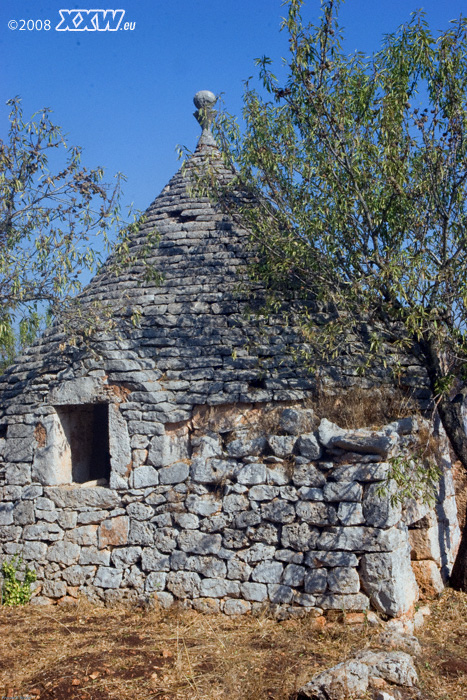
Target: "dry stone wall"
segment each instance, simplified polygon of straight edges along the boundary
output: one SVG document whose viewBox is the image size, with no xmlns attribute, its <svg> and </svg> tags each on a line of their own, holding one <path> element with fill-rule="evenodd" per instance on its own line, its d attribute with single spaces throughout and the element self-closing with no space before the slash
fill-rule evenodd
<svg viewBox="0 0 467 700">
<path fill-rule="evenodd" d="M 0 492 L 0 540 L 4 558 L 19 553 L 38 572 L 35 603 L 71 600 L 82 594 L 105 603 L 156 599 L 166 607 L 178 599 L 202 611 L 240 614 L 271 606 L 282 616 L 312 609 L 367 610 L 370 606 L 392 617 L 409 611 L 420 594 L 411 557 L 433 587 L 440 586 L 451 567 L 459 537 L 450 464 L 445 459 L 439 499 L 434 509 L 412 503 L 406 509 L 391 500 L 394 485 L 387 481 L 392 457 L 415 449 L 419 426 L 414 418 L 397 421 L 377 431 L 345 431 L 325 419 L 319 422 L 311 409 L 281 404 L 241 404 L 195 409 L 190 420 L 161 426 L 158 434 L 139 440 L 132 438 L 134 464 L 124 464 L 128 448 L 124 420 L 114 447 L 116 469 L 126 476 L 112 475 L 116 485 L 52 483 L 50 477 L 19 460 L 7 469 Z M 24 459 L 23 450 L 33 450 L 33 441 L 23 441 L 19 424 L 13 431 L 19 458 Z M 47 451 L 47 440 L 36 426 L 35 452 Z M 381 486 L 386 484 L 388 491 L 381 496 Z M 71 400 L 66 391 L 61 400 Z"/>
</svg>

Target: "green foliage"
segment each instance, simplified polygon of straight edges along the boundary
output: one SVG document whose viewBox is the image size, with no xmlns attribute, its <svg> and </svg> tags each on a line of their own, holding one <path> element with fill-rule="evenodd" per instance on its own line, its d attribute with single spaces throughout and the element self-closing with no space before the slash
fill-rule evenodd
<svg viewBox="0 0 467 700">
<path fill-rule="evenodd" d="M 378 490 L 378 494 L 382 497 L 389 497 L 392 505 L 400 504 L 404 505 L 408 499 L 413 499 L 419 502 L 434 506 L 438 491 L 441 473 L 434 459 L 424 459 L 420 452 L 410 456 L 400 456 L 389 459 L 389 470 L 387 479 Z"/>
<path fill-rule="evenodd" d="M 71 308 L 67 303 L 81 288 L 82 277 L 96 270 L 109 250 L 110 234 L 122 225 L 119 205 L 123 175 L 117 174 L 113 185 L 103 183 L 104 172 L 102 168 L 89 169 L 81 165 L 81 149 L 67 145 L 60 128 L 51 121 L 49 109 L 33 114 L 31 121 L 24 121 L 19 97 L 7 102 L 11 109 L 8 139 L 0 142 L 0 364 L 6 367 L 22 347 L 31 343 L 43 325 L 58 315 L 65 316 Z M 124 245 L 128 232 L 124 227 L 119 234 L 120 247 Z M 115 259 L 124 268 L 126 259 L 117 252 Z"/>
<path fill-rule="evenodd" d="M 36 574 L 33 570 L 26 566 L 20 580 L 17 576 L 23 562 L 21 557 L 16 555 L 9 561 L 2 562 L 1 570 L 3 577 L 3 581 L 1 591 L 1 604 L 8 606 L 13 606 L 24 605 L 29 602 L 31 595 L 30 585 L 36 580 Z"/>
<path fill-rule="evenodd" d="M 289 35 L 288 76 L 281 86 L 271 70 L 270 58 L 257 59 L 261 90 L 245 84 L 243 132 L 229 114 L 220 113 L 216 127 L 226 158 L 237 167 L 238 177 L 232 186 L 254 193 L 256 206 L 247 203 L 241 212 L 243 221 L 253 232 L 255 244 L 260 253 L 255 273 L 272 287 L 293 288 L 311 296 L 329 317 L 319 328 L 304 317 L 303 324 L 314 350 L 329 358 L 347 351 L 346 340 L 350 329 L 358 331 L 364 319 L 374 332 L 366 348 L 367 356 L 381 356 L 381 345 L 374 340 L 382 331 L 404 351 L 416 341 L 430 346 L 434 393 L 447 392 L 452 385 L 446 377 L 461 376 L 467 366 L 467 98 L 467 19 L 454 20 L 448 30 L 435 36 L 428 26 L 422 11 L 413 14 L 407 24 L 384 37 L 380 51 L 371 56 L 343 53 L 341 46 L 342 34 L 338 22 L 339 0 L 323 0 L 320 22 L 316 26 L 303 23 L 303 0 L 288 0 L 283 29 Z"/>
</svg>

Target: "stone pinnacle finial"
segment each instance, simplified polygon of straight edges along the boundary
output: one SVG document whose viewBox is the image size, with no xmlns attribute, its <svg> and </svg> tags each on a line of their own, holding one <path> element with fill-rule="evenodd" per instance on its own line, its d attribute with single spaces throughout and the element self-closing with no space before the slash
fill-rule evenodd
<svg viewBox="0 0 467 700">
<path fill-rule="evenodd" d="M 216 96 L 211 91 L 203 90 L 196 93 L 193 99 L 197 111 L 193 114 L 203 129 L 203 132 L 210 131 L 211 124 L 214 116 L 214 111 L 213 107 L 217 100 Z"/>
</svg>

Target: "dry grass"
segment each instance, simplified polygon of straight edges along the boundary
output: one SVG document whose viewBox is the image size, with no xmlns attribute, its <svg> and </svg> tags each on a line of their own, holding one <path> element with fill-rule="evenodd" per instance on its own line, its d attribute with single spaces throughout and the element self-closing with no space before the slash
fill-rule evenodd
<svg viewBox="0 0 467 700">
<path fill-rule="evenodd" d="M 361 648 L 375 645 L 377 631 L 364 625 L 359 627 L 335 622 L 319 629 L 312 617 L 278 623 L 268 618 L 206 616 L 190 611 L 130 611 L 123 609 L 100 609 L 82 601 L 77 607 L 0 609 L 1 638 L 0 643 L 0 696 L 47 700 L 195 700 L 291 700 L 299 687 L 316 673 L 348 657 Z M 424 652 L 418 663 L 423 699 L 428 700 L 459 700 L 467 697 L 467 597 L 449 590 L 433 608 L 433 612 L 420 636 Z"/>
</svg>

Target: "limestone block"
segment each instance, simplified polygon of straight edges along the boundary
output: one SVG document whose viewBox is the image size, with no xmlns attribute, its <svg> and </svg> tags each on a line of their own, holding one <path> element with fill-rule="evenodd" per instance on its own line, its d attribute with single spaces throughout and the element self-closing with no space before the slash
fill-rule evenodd
<svg viewBox="0 0 467 700">
<path fill-rule="evenodd" d="M 63 511 L 59 511 L 55 510 L 47 511 L 36 510 L 36 517 L 38 521 L 44 520 L 47 522 L 57 522 L 58 520 L 59 514 L 63 516 Z"/>
<path fill-rule="evenodd" d="M 131 488 L 136 489 L 145 488 L 159 484 L 159 472 L 153 467 L 149 465 L 143 465 L 145 466 L 138 467 L 133 470 L 130 479 Z"/>
<path fill-rule="evenodd" d="M 226 564 L 221 560 L 213 556 L 194 556 L 186 558 L 185 567 L 180 567 L 201 574 L 206 577 L 214 579 L 225 578 L 227 569 Z M 180 552 L 177 554 L 185 554 Z"/>
<path fill-rule="evenodd" d="M 311 409 L 293 408 L 287 408 L 282 411 L 279 422 L 280 428 L 290 435 L 298 436 L 308 432 L 316 426 L 317 426 L 318 420 L 315 413 Z"/>
<path fill-rule="evenodd" d="M 303 464 L 297 464 L 293 471 L 292 479 L 295 486 L 303 486 L 321 488 L 326 484 L 326 480 L 323 474 L 312 464 L 305 463 Z"/>
<path fill-rule="evenodd" d="M 356 430 L 344 430 L 340 428 L 326 419 L 323 419 L 318 429 L 319 437 L 321 444 L 328 448 L 338 448 L 355 452 L 362 453 L 379 454 L 385 459 L 398 444 L 398 437 L 397 433 L 386 433 L 382 431 Z"/>
<path fill-rule="evenodd" d="M 418 683 L 418 679 L 417 674 L 412 657 L 408 653 L 401 651 L 386 651 L 380 652 L 369 650 L 363 650 L 354 655 L 358 661 L 367 665 L 370 677 L 381 678 L 387 682 L 405 687 L 415 687 Z"/>
<path fill-rule="evenodd" d="M 253 563 L 273 558 L 275 553 L 275 547 L 271 545 L 267 545 L 261 542 L 257 542 L 252 546 L 238 553 L 238 557 L 243 560 L 249 563 Z"/>
<path fill-rule="evenodd" d="M 196 458 L 192 460 L 190 473 L 193 481 L 204 484 L 217 484 L 228 478 L 232 477 L 234 471 L 236 467 L 236 462 L 212 458 L 207 460 L 200 458 Z"/>
<path fill-rule="evenodd" d="M 9 502 L 5 503 L 0 503 L 0 526 L 9 525 L 13 524 L 13 516 L 14 506 L 13 502 Z M 16 522 L 17 525 L 22 523 Z"/>
<path fill-rule="evenodd" d="M 360 581 L 359 576 L 355 568 L 347 567 L 337 567 L 329 570 L 327 578 L 329 591 L 334 593 L 351 594 L 358 593 L 360 590 Z"/>
<path fill-rule="evenodd" d="M 349 502 L 341 502 L 338 507 L 337 516 L 343 526 L 356 525 L 362 525 L 365 521 L 361 503 Z"/>
<path fill-rule="evenodd" d="M 24 486 L 31 483 L 31 468 L 30 464 L 10 464 L 5 471 L 5 483 L 8 485 L 13 485 Z"/>
<path fill-rule="evenodd" d="M 77 523 L 77 513 L 73 511 L 59 511 L 57 514 L 57 521 L 60 526 L 61 527 L 66 530 L 71 529 L 75 527 Z"/>
<path fill-rule="evenodd" d="M 244 511 L 248 509 L 250 504 L 246 496 L 239 494 L 230 494 L 223 499 L 223 504 L 222 508 L 225 513 L 232 514 L 238 513 Z"/>
<path fill-rule="evenodd" d="M 152 592 L 163 591 L 165 587 L 167 578 L 167 574 L 163 572 L 152 572 L 146 577 L 145 588 L 146 592 Z"/>
<path fill-rule="evenodd" d="M 256 565 L 253 570 L 252 575 L 253 581 L 261 583 L 280 583 L 284 566 L 280 562 L 272 561 L 265 561 Z"/>
<path fill-rule="evenodd" d="M 197 531 L 184 531 L 179 534 L 178 539 L 178 543 L 181 550 L 187 552 L 197 554 L 215 554 L 219 552 L 222 544 L 222 536 L 219 534 L 207 534 Z"/>
<path fill-rule="evenodd" d="M 268 596 L 271 603 L 280 605 L 281 604 L 286 604 L 291 602 L 293 598 L 293 590 L 289 586 L 281 584 L 268 584 Z"/>
<path fill-rule="evenodd" d="M 324 494 L 323 489 L 319 488 L 309 487 L 303 486 L 299 488 L 298 493 L 300 500 L 323 501 L 324 499 Z"/>
<path fill-rule="evenodd" d="M 288 563 L 298 564 L 302 564 L 304 558 L 302 553 L 287 549 L 276 549 L 274 556 L 275 559 Z"/>
<path fill-rule="evenodd" d="M 25 560 L 44 561 L 46 557 L 47 549 L 47 545 L 41 542 L 29 541 L 24 544 L 22 555 Z"/>
<path fill-rule="evenodd" d="M 280 500 L 273 500 L 275 501 L 261 505 L 261 515 L 263 519 L 279 523 L 291 523 L 295 518 L 296 513 L 294 505 L 288 502 Z"/>
<path fill-rule="evenodd" d="M 297 447 L 300 454 L 305 457 L 311 460 L 318 460 L 322 455 L 322 449 L 314 433 L 305 433 L 300 436 L 297 443 Z"/>
<path fill-rule="evenodd" d="M 89 547 L 82 547 L 80 553 L 79 560 L 78 564 L 85 566 L 91 564 L 107 566 L 110 564 L 110 558 L 111 554 L 110 551 L 105 551 L 99 550 L 94 545 Z"/>
<path fill-rule="evenodd" d="M 182 599 L 198 597 L 199 593 L 201 580 L 198 574 L 194 572 L 187 572 L 182 571 L 178 572 L 170 572 L 167 577 L 166 587 L 178 598 Z"/>
<path fill-rule="evenodd" d="M 93 582 L 94 586 L 99 587 L 106 589 L 119 589 L 122 579 L 122 572 L 110 567 L 99 566 Z"/>
<path fill-rule="evenodd" d="M 284 570 L 282 579 L 282 583 L 287 586 L 296 587 L 301 586 L 303 583 L 306 570 L 303 566 L 291 563 L 286 566 Z"/>
<path fill-rule="evenodd" d="M 227 599 L 223 605 L 223 612 L 228 615 L 240 615 L 249 613 L 251 610 L 251 604 L 247 601 L 231 599 Z"/>
<path fill-rule="evenodd" d="M 3 451 L 3 457 L 5 462 L 18 463 L 24 463 L 31 462 L 33 457 L 33 452 L 34 444 L 30 436 L 26 438 L 9 438 L 5 441 L 5 445 Z"/>
<path fill-rule="evenodd" d="M 95 566 L 85 566 L 73 565 L 63 570 L 61 574 L 64 580 L 71 586 L 78 586 L 82 585 L 94 574 L 95 570 Z"/>
<path fill-rule="evenodd" d="M 72 529 L 65 534 L 65 540 L 73 542 L 85 546 L 90 546 L 97 545 L 97 538 L 98 526 L 94 524 L 89 525 L 85 525 Z"/>
<path fill-rule="evenodd" d="M 168 571 L 171 569 L 169 556 L 167 554 L 163 554 L 152 547 L 148 548 L 144 548 L 142 552 L 142 569 L 145 571 Z"/>
<path fill-rule="evenodd" d="M 200 495 L 190 494 L 186 500 L 186 506 L 188 511 L 197 515 L 204 516 L 210 516 L 221 510 L 222 502 L 215 495 L 211 494 Z"/>
<path fill-rule="evenodd" d="M 222 444 L 219 435 L 209 431 L 207 434 L 196 436 L 192 436 L 191 443 L 194 457 L 198 457 L 206 459 L 210 457 L 222 457 Z"/>
<path fill-rule="evenodd" d="M 155 541 L 155 537 L 154 528 L 152 524 L 145 521 L 144 522 L 132 520 L 130 523 L 130 529 L 128 535 L 128 542 L 129 544 L 145 546 L 152 545 Z M 161 540 L 164 538 L 164 528 L 159 531 Z M 122 525 L 122 537 L 124 537 L 124 533 L 123 528 L 126 526 Z M 160 543 L 155 545 L 160 547 Z M 124 544 L 124 542 L 120 542 L 119 544 Z"/>
<path fill-rule="evenodd" d="M 336 524 L 337 520 L 336 510 L 333 507 L 321 502 L 316 502 L 307 501 L 297 503 L 296 508 L 297 516 L 302 520 L 316 526 L 326 526 Z"/>
<path fill-rule="evenodd" d="M 113 565 L 118 569 L 124 569 L 136 563 L 141 558 L 142 552 L 142 548 L 138 546 L 129 546 L 115 549 L 111 552 L 111 560 Z"/>
<path fill-rule="evenodd" d="M 240 529 L 261 524 L 261 516 L 258 511 L 248 510 L 240 513 L 236 515 L 234 523 L 235 527 Z"/>
<path fill-rule="evenodd" d="M 129 503 L 126 509 L 129 517 L 142 521 L 147 520 L 154 516 L 154 509 L 152 506 L 137 502 Z"/>
<path fill-rule="evenodd" d="M 315 595 L 316 601 L 316 605 L 324 610 L 336 610 L 359 611 L 365 610 L 369 608 L 370 602 L 368 597 L 361 593 L 347 595 L 347 594 L 325 593 Z"/>
<path fill-rule="evenodd" d="M 248 496 L 250 500 L 257 501 L 269 501 L 277 497 L 279 493 L 279 489 L 277 486 L 263 485 L 256 485 L 249 489 Z"/>
<path fill-rule="evenodd" d="M 358 526 L 351 526 L 347 527 L 330 527 L 319 536 L 317 549 L 330 550 L 341 550 L 359 552 L 390 552 L 404 545 L 407 540 L 407 536 L 405 532 L 395 527 L 384 530 L 382 529 Z"/>
<path fill-rule="evenodd" d="M 131 469 L 132 457 L 130 441 L 127 422 L 123 417 L 120 411 L 118 404 L 112 403 L 108 406 L 109 416 L 109 448 L 111 460 L 112 475 L 117 475 L 120 477 L 128 477 Z"/>
<path fill-rule="evenodd" d="M 418 598 L 418 588 L 410 561 L 410 551 L 407 543 L 405 545 L 389 552 L 383 553 L 366 554 L 362 556 L 360 564 L 360 576 L 363 590 L 370 596 L 371 603 L 377 610 L 393 617 L 397 617 L 409 611 Z"/>
<path fill-rule="evenodd" d="M 291 548 L 300 551 L 305 551 L 316 548 L 317 541 L 321 531 L 315 527 L 311 527 L 306 523 L 296 523 L 282 527 L 281 543 L 284 548 Z"/>
<path fill-rule="evenodd" d="M 188 477 L 190 469 L 187 463 L 181 462 L 177 462 L 169 466 L 164 468 L 159 471 L 159 478 L 160 484 L 177 484 L 185 481 Z"/>
<path fill-rule="evenodd" d="M 64 533 L 61 527 L 55 523 L 39 523 L 25 526 L 23 532 L 23 540 L 35 540 L 56 541 L 62 539 Z"/>
<path fill-rule="evenodd" d="M 189 451 L 189 438 L 188 433 L 174 433 L 172 434 L 157 435 L 151 439 L 148 455 L 148 463 L 153 466 L 158 467 L 164 467 L 176 462 L 179 462 L 186 459 L 190 456 Z"/>
<path fill-rule="evenodd" d="M 21 496 L 23 500 L 34 499 L 40 496 L 42 496 L 43 492 L 43 487 L 38 484 L 30 484 L 32 485 L 25 486 L 22 491 L 22 495 Z"/>
<path fill-rule="evenodd" d="M 441 565 L 441 555 L 439 538 L 440 534 L 438 524 L 422 529 L 410 529 L 408 533 L 411 550 L 411 558 L 414 560 L 432 560 Z"/>
<path fill-rule="evenodd" d="M 192 513 L 174 513 L 173 518 L 175 523 L 182 529 L 199 529 L 199 518 Z"/>
<path fill-rule="evenodd" d="M 324 492 L 324 500 L 331 502 L 340 502 L 344 501 L 349 502 L 358 502 L 362 500 L 363 490 L 361 485 L 357 482 L 330 482 L 325 485 L 323 490 Z"/>
<path fill-rule="evenodd" d="M 310 568 L 333 567 L 355 567 L 358 565 L 358 561 L 357 557 L 354 553 L 342 551 L 311 551 L 306 553 L 305 560 L 306 565 Z"/>
<path fill-rule="evenodd" d="M 62 597 L 66 595 L 66 584 L 64 581 L 44 580 L 42 587 L 42 595 L 46 597 L 53 598 L 58 598 Z"/>
<path fill-rule="evenodd" d="M 353 660 L 341 663 L 330 669 L 322 672 L 314 676 L 311 681 L 304 685 L 299 691 L 300 697 L 307 698 L 311 700 L 350 700 L 364 697 L 368 688 L 369 676 L 369 671 L 367 666 L 363 663 Z"/>
<path fill-rule="evenodd" d="M 274 455 L 280 458 L 286 458 L 292 455 L 297 438 L 292 435 L 278 436 L 280 435 L 272 435 L 268 437 L 267 441 Z"/>
<path fill-rule="evenodd" d="M 80 554 L 80 548 L 78 544 L 69 542 L 60 541 L 50 546 L 48 549 L 46 557 L 48 561 L 57 562 L 66 566 L 70 566 L 78 561 Z"/>
<path fill-rule="evenodd" d="M 19 486 L 15 485 L 6 485 L 0 491 L 0 497 L 4 501 L 14 501 L 18 500 L 22 497 L 22 493 L 23 489 Z"/>
<path fill-rule="evenodd" d="M 397 488 L 393 481 L 389 484 L 387 492 L 382 495 L 379 492 L 381 487 L 377 484 L 371 484 L 366 488 L 363 503 L 363 514 L 367 524 L 374 527 L 385 528 L 391 527 L 401 520 L 402 508 L 400 502 L 392 503 L 391 497 L 395 492 Z"/>
<path fill-rule="evenodd" d="M 263 453 L 266 446 L 266 439 L 263 437 L 259 437 L 250 439 L 247 437 L 242 437 L 234 440 L 227 444 L 226 448 L 227 454 L 231 457 L 239 458 L 247 456 L 257 456 Z"/>
<path fill-rule="evenodd" d="M 247 600 L 261 602 L 267 599 L 268 591 L 266 584 L 246 582 L 242 583 L 240 588 L 242 597 L 243 597 Z"/>
<path fill-rule="evenodd" d="M 263 542 L 270 545 L 279 543 L 279 527 L 271 523 L 263 523 L 255 528 L 247 528 L 247 534 L 251 541 L 256 542 Z"/>
<path fill-rule="evenodd" d="M 268 467 L 267 472 L 267 483 L 272 485 L 281 486 L 285 485 L 289 483 L 290 479 L 287 467 L 278 460 L 278 462 Z"/>
<path fill-rule="evenodd" d="M 367 483 L 380 481 L 384 481 L 387 477 L 389 472 L 389 464 L 386 462 L 375 463 L 344 465 L 333 468 L 328 477 L 331 481 L 355 481 Z"/>
<path fill-rule="evenodd" d="M 317 569 L 307 572 L 304 579 L 304 589 L 306 593 L 311 593 L 315 594 L 324 592 L 327 587 L 327 576 L 328 574 L 326 569 L 322 568 L 321 569 Z"/>
<path fill-rule="evenodd" d="M 227 562 L 227 577 L 230 579 L 242 581 L 248 581 L 250 577 L 252 571 L 252 567 L 245 562 L 234 559 Z"/>
<path fill-rule="evenodd" d="M 413 561 L 412 566 L 415 577 L 420 590 L 420 597 L 423 599 L 436 599 L 444 589 L 444 584 L 440 572 L 440 570 L 435 562 L 431 560 L 426 560 L 424 561 Z"/>
<path fill-rule="evenodd" d="M 243 465 L 235 471 L 234 475 L 237 479 L 238 483 L 250 486 L 258 484 L 265 484 L 267 477 L 267 470 L 265 465 L 261 463 L 251 463 L 246 465 Z"/>
<path fill-rule="evenodd" d="M 200 595 L 213 598 L 220 598 L 229 595 L 238 595 L 240 592 L 240 584 L 231 580 L 219 578 L 205 578 L 201 580 L 199 589 Z"/>
<path fill-rule="evenodd" d="M 90 487 L 81 487 L 77 485 L 69 485 L 71 486 L 51 487 L 45 489 L 45 495 L 55 503 L 55 505 L 61 508 L 79 509 L 89 507 L 106 509 L 118 507 L 120 503 L 120 499 L 117 493 L 110 489 L 98 486 Z"/>
</svg>

